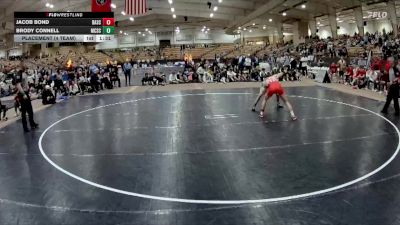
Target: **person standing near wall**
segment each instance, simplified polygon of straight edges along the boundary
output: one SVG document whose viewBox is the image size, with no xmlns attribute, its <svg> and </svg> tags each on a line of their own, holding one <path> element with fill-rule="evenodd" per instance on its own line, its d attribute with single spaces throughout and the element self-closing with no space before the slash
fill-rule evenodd
<svg viewBox="0 0 400 225">
<path fill-rule="evenodd" d="M 341 83 L 345 83 L 346 81 L 344 74 L 345 74 L 347 66 L 347 64 L 344 58 L 344 56 L 341 56 L 340 59 L 337 64 L 339 68 L 339 80 L 340 78 L 339 82 Z"/>
<path fill-rule="evenodd" d="M 131 76 L 132 64 L 130 63 L 128 59 L 127 59 L 125 63 L 123 65 L 123 69 L 125 76 L 125 78 L 126 86 L 130 86 L 131 84 Z"/>
</svg>

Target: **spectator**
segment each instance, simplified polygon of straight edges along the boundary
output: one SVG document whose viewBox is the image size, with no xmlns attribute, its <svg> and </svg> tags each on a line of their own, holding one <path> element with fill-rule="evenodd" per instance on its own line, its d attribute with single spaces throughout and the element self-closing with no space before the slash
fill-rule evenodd
<svg viewBox="0 0 400 225">
<path fill-rule="evenodd" d="M 78 86 L 75 82 L 71 81 L 69 85 L 69 94 L 73 96 L 78 95 L 76 94 L 80 93 L 79 87 Z"/>
<path fill-rule="evenodd" d="M 202 63 L 198 68 L 196 74 L 197 72 L 198 77 L 200 82 L 205 82 L 203 78 L 204 75 L 206 71 L 205 72 L 204 66 Z"/>
<path fill-rule="evenodd" d="M 329 70 L 330 68 L 329 72 L 330 74 L 330 78 L 332 82 L 340 80 L 338 79 L 337 78 L 337 73 L 338 67 L 333 61 L 332 64 L 331 63 Z"/>
<path fill-rule="evenodd" d="M 253 68 L 255 69 L 252 69 L 250 76 L 252 81 L 259 81 L 261 80 L 260 75 L 257 69 Z"/>
<path fill-rule="evenodd" d="M 101 85 L 100 86 L 103 91 L 103 88 L 109 89 L 113 89 L 113 86 L 111 82 L 109 77 L 109 73 L 102 69 L 100 73 L 100 79 L 101 77 L 100 81 Z"/>
<path fill-rule="evenodd" d="M 227 73 L 227 77 L 229 82 L 233 82 L 238 81 L 237 76 L 236 78 L 237 74 L 232 70 L 234 69 L 230 68 L 229 69 Z"/>
<path fill-rule="evenodd" d="M 150 77 L 149 77 L 148 73 L 145 73 L 144 77 L 142 79 L 142 86 L 152 85 L 151 84 L 152 82 Z"/>
<path fill-rule="evenodd" d="M 376 70 L 368 70 L 367 73 L 367 88 L 370 89 L 374 90 L 376 91 L 378 87 L 378 71 Z"/>
<path fill-rule="evenodd" d="M 84 95 L 85 90 L 88 83 L 88 82 L 87 78 L 83 75 L 82 71 L 79 71 L 78 74 L 77 79 L 78 77 L 78 82 L 80 90 L 80 94 L 83 95 Z"/>
<path fill-rule="evenodd" d="M 203 82 L 206 83 L 212 83 L 213 81 L 213 77 L 212 73 L 213 73 L 211 70 L 211 68 L 209 68 L 208 71 L 205 72 L 203 78 Z"/>
<path fill-rule="evenodd" d="M 303 76 L 307 76 L 308 74 L 307 68 L 308 62 L 308 57 L 307 57 L 304 55 L 303 55 L 300 60 L 300 69 L 303 75 Z"/>
<path fill-rule="evenodd" d="M 265 80 L 263 79 L 267 78 L 267 73 L 265 68 L 262 68 L 260 74 L 260 75 L 261 80 Z"/>
<path fill-rule="evenodd" d="M 91 91 L 97 93 L 98 93 L 99 89 L 99 84 L 100 86 L 99 79 L 98 73 L 99 75 L 99 70 L 97 69 L 95 70 L 94 70 L 90 77 L 90 81 Z"/>
<path fill-rule="evenodd" d="M 109 69 L 110 82 L 112 82 L 112 85 L 115 86 L 116 86 L 116 83 L 118 83 L 118 87 L 121 87 L 121 81 L 118 75 L 118 67 L 114 65 L 115 66 L 110 66 Z"/>
<path fill-rule="evenodd" d="M 51 87 L 48 85 L 46 85 L 43 91 L 42 96 L 42 101 L 43 105 L 51 104 L 55 104 L 56 103 L 56 99 L 52 91 L 51 92 Z"/>
<path fill-rule="evenodd" d="M 340 59 L 337 64 L 338 65 L 339 73 L 339 82 L 341 83 L 345 83 L 345 78 L 344 74 L 345 74 L 347 68 L 347 64 L 344 58 L 344 56 L 341 56 Z"/>
<path fill-rule="evenodd" d="M 172 84 L 177 84 L 181 82 L 178 78 L 176 73 L 174 72 L 172 72 L 169 76 L 169 83 Z"/>
<path fill-rule="evenodd" d="M 164 86 L 166 83 L 165 79 L 165 75 L 161 75 L 157 74 L 158 75 L 153 75 L 153 85 L 160 85 Z"/>
<path fill-rule="evenodd" d="M 2 114 L 2 117 L 0 117 L 0 120 L 7 121 L 8 119 L 6 115 L 7 110 L 8 110 L 5 104 L 4 106 L 1 101 L 1 98 L 0 100 L 0 114 Z"/>
<path fill-rule="evenodd" d="M 245 56 L 244 66 L 246 71 L 248 71 L 250 73 L 252 66 L 252 61 L 250 57 L 250 55 L 249 54 L 246 58 Z"/>
<path fill-rule="evenodd" d="M 350 67 L 347 67 L 346 72 L 346 79 L 345 77 L 346 83 L 344 84 L 348 84 L 352 83 L 352 81 L 354 74 L 354 68 L 352 66 L 348 66 Z"/>
<path fill-rule="evenodd" d="M 54 74 L 53 73 L 53 77 L 55 77 L 54 84 L 53 88 L 54 87 L 55 96 L 57 99 L 57 94 L 61 94 L 65 96 L 66 94 L 66 90 L 64 86 L 64 84 L 62 80 L 62 78 L 58 70 L 58 73 Z"/>
<path fill-rule="evenodd" d="M 131 75 L 132 65 L 129 61 L 128 58 L 125 63 L 123 65 L 123 71 L 125 75 L 125 78 L 126 86 L 130 86 L 131 84 Z"/>
<path fill-rule="evenodd" d="M 361 67 L 357 69 L 355 75 L 353 79 L 353 84 L 352 84 L 354 89 L 359 88 L 357 89 L 361 89 L 366 86 L 366 71 L 362 65 Z"/>
</svg>

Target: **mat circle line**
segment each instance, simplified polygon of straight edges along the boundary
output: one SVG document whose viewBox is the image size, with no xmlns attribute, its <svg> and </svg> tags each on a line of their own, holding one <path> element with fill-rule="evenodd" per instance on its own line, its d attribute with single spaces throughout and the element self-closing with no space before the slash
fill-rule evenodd
<svg viewBox="0 0 400 225">
<path fill-rule="evenodd" d="M 39 138 L 38 145 L 41 154 L 48 163 L 61 172 L 75 179 L 94 187 L 120 194 L 147 199 L 171 202 L 195 204 L 231 205 L 265 203 L 273 203 L 307 198 L 325 194 L 345 188 L 360 182 L 378 173 L 390 164 L 397 156 L 400 150 L 400 131 L 392 122 L 383 116 L 371 110 L 358 106 L 347 103 L 335 101 L 333 100 L 310 97 L 293 95 L 288 97 L 308 99 L 334 103 L 359 109 L 368 112 L 377 116 L 389 123 L 396 131 L 398 138 L 398 142 L 396 150 L 392 156 L 383 164 L 371 172 L 351 181 L 329 188 L 317 191 L 295 195 L 263 199 L 247 200 L 206 200 L 190 199 L 176 198 L 157 196 L 126 191 L 97 183 L 88 180 L 70 172 L 58 165 L 48 157 L 44 150 L 42 145 L 43 139 L 49 130 L 61 122 L 78 115 L 91 111 L 103 108 L 130 103 L 149 100 L 168 98 L 172 98 L 192 96 L 221 95 L 253 95 L 253 93 L 205 93 L 203 94 L 188 94 L 167 96 L 153 97 L 120 102 L 104 105 L 74 113 L 55 122 L 45 129 Z"/>
</svg>

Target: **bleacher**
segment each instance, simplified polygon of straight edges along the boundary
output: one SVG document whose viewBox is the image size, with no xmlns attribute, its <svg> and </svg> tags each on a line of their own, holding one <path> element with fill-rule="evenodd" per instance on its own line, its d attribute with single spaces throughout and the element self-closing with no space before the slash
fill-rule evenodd
<svg viewBox="0 0 400 225">
<path fill-rule="evenodd" d="M 263 49 L 263 46 L 253 45 L 248 45 L 235 49 L 238 47 L 234 44 L 224 44 L 217 47 L 209 47 L 207 48 L 203 47 L 187 48 L 181 52 L 181 47 L 168 47 L 163 50 L 161 55 L 163 56 L 165 60 L 174 60 L 183 59 L 185 53 L 191 55 L 193 60 L 203 59 L 210 60 L 214 59 L 216 55 L 221 56 L 228 58 L 232 58 L 241 55 L 246 55 L 250 54 L 251 55 Z"/>
<path fill-rule="evenodd" d="M 132 59 L 139 60 L 155 60 L 159 59 L 158 55 L 156 51 L 157 50 L 151 49 L 144 49 L 134 52 L 134 58 Z"/>
<path fill-rule="evenodd" d="M 212 48 L 196 47 L 197 48 L 187 49 L 185 51 L 186 54 L 190 54 L 192 57 L 192 59 L 201 59 L 203 55 L 204 55 L 208 52 L 214 49 Z"/>
<path fill-rule="evenodd" d="M 101 52 L 88 52 L 83 55 L 83 58 L 91 62 L 101 63 L 105 63 L 113 59 L 109 56 Z"/>
<path fill-rule="evenodd" d="M 70 52 L 71 52 L 73 51 L 71 47 L 67 46 L 63 47 L 65 46 L 61 47 L 59 47 L 58 50 L 59 54 L 63 56 L 66 56 L 70 54 Z"/>
<path fill-rule="evenodd" d="M 183 54 L 181 53 L 181 49 L 178 47 L 166 47 L 168 48 L 164 48 L 164 50 L 162 52 L 162 56 L 163 56 L 165 60 L 172 60 L 183 59 Z"/>
<path fill-rule="evenodd" d="M 148 60 L 155 60 L 159 59 L 159 58 L 156 52 L 154 52 L 154 50 L 141 49 L 143 50 L 131 51 L 120 52 L 114 53 L 110 53 L 117 58 L 117 60 L 121 61 L 132 60 L 136 61 L 141 60 L 139 61 Z"/>
<path fill-rule="evenodd" d="M 233 44 L 225 44 L 227 45 L 222 45 L 216 48 L 211 51 L 210 51 L 204 55 L 203 56 L 202 58 L 207 59 L 214 59 L 215 57 L 215 55 L 224 55 L 228 54 L 234 50 L 235 49 L 235 45 Z"/>
<path fill-rule="evenodd" d="M 6 67 L 12 68 L 16 67 L 20 65 L 20 61 L 13 61 L 2 59 L 0 61 L 0 65 Z"/>
<path fill-rule="evenodd" d="M 128 51 L 126 52 L 118 52 L 111 54 L 114 55 L 117 59 L 119 61 L 124 62 L 128 59 L 129 60 L 133 58 L 134 57 L 133 54 L 134 56 L 133 52 Z"/>
<path fill-rule="evenodd" d="M 257 52 L 257 57 L 262 58 L 260 57 L 264 57 L 264 55 L 269 55 L 273 53 L 275 50 L 276 52 L 276 50 L 275 46 L 270 45 L 266 47 Z"/>
<path fill-rule="evenodd" d="M 350 47 L 346 50 L 348 50 L 348 53 L 349 57 L 357 57 L 364 52 L 364 48 L 362 47 Z"/>
<path fill-rule="evenodd" d="M 245 45 L 243 46 L 242 46 L 237 49 L 236 49 L 227 55 L 226 54 L 226 58 L 233 58 L 242 55 L 251 55 L 255 54 L 255 53 L 263 48 L 263 46 L 253 45 Z"/>
<path fill-rule="evenodd" d="M 66 47 L 60 47 L 60 51 L 61 49 L 62 48 L 67 48 L 65 49 L 69 50 L 69 52 L 68 56 L 71 58 L 77 58 L 85 54 L 86 52 L 85 48 L 83 46 L 79 46 L 72 48 Z"/>
<path fill-rule="evenodd" d="M 382 54 L 382 48 L 381 50 L 378 46 L 378 48 L 374 48 L 372 49 L 372 53 L 374 56 L 378 56 Z"/>
</svg>

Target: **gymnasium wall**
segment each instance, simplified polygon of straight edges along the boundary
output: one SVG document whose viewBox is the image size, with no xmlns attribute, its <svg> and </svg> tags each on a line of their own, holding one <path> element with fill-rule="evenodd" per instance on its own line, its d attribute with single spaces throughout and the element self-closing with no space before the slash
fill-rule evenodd
<svg viewBox="0 0 400 225">
<path fill-rule="evenodd" d="M 367 26 L 364 26 L 364 32 L 375 33 L 376 31 L 380 32 L 384 29 L 388 32 L 392 31 L 392 27 L 389 21 L 387 20 L 374 20 L 372 21 L 367 21 Z M 338 26 L 341 28 L 337 30 L 339 35 L 344 34 L 354 35 L 354 33 L 358 33 L 358 29 L 356 23 L 348 23 L 342 22 L 344 23 L 338 23 Z M 331 34 L 330 26 L 323 26 L 325 27 L 320 27 L 319 30 L 318 35 L 322 38 L 326 38 L 332 35 Z"/>
<path fill-rule="evenodd" d="M 16 49 L 12 49 L 8 51 L 8 56 L 22 56 L 23 50 L 22 52 L 22 48 L 14 48 Z"/>
<path fill-rule="evenodd" d="M 103 49 L 128 48 L 146 46 L 155 46 L 159 45 L 159 40 L 170 40 L 172 45 L 198 44 L 227 43 L 232 43 L 240 37 L 236 35 L 228 35 L 223 32 L 225 31 L 212 31 L 207 34 L 199 31 L 191 30 L 182 30 L 178 33 L 173 31 L 167 32 L 159 32 L 151 34 L 147 34 L 144 36 L 137 34 L 131 34 L 127 36 L 120 36 L 112 41 L 110 42 L 101 43 L 96 45 L 96 49 L 100 50 Z"/>
<path fill-rule="evenodd" d="M 6 56 L 6 50 L 0 50 L 0 58 L 5 58 Z"/>
</svg>

